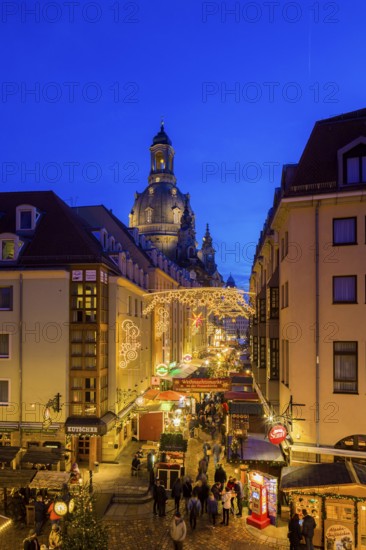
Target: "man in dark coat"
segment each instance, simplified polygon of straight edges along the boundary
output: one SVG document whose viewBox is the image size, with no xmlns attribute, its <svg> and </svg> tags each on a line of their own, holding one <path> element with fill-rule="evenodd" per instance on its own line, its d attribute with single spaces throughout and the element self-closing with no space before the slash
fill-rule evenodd
<svg viewBox="0 0 366 550">
<path fill-rule="evenodd" d="M 38 495 L 34 504 L 35 512 L 35 522 L 36 534 L 38 537 L 41 533 L 42 527 L 46 519 L 47 509 L 47 507 L 43 501 L 42 495 Z"/>
<path fill-rule="evenodd" d="M 316 527 L 316 523 L 313 517 L 307 514 L 307 510 L 303 508 L 302 512 L 303 516 L 302 535 L 304 536 L 307 550 L 314 550 L 313 541 L 312 543 L 313 539 L 314 531 Z"/>
<path fill-rule="evenodd" d="M 290 550 L 300 550 L 300 544 L 302 537 L 301 528 L 299 522 L 299 516 L 296 512 L 290 520 L 288 526 L 288 536 L 290 543 Z"/>
<path fill-rule="evenodd" d="M 28 537 L 23 541 L 23 550 L 39 550 L 40 546 L 36 533 L 34 529 L 30 529 Z"/>
<path fill-rule="evenodd" d="M 162 517 L 166 515 L 165 510 L 166 502 L 168 498 L 166 492 L 165 488 L 163 484 L 159 484 L 157 491 L 157 496 L 159 513 L 159 517 Z"/>
<path fill-rule="evenodd" d="M 227 476 L 226 473 L 221 464 L 218 464 L 215 473 L 214 480 L 215 482 L 219 482 L 224 486 L 227 480 Z"/>
<path fill-rule="evenodd" d="M 181 478 L 178 477 L 174 483 L 172 488 L 171 495 L 173 499 L 174 497 L 175 503 L 176 512 L 179 513 L 180 502 L 182 494 L 182 483 Z"/>
<path fill-rule="evenodd" d="M 156 515 L 158 514 L 158 490 L 160 483 L 159 479 L 156 479 L 154 482 L 152 489 L 153 501 L 153 514 Z"/>
</svg>

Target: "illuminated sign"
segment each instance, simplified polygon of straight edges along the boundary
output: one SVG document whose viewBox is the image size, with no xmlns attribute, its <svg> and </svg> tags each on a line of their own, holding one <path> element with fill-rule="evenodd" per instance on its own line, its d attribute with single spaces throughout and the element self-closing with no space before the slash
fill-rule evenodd
<svg viewBox="0 0 366 550">
<path fill-rule="evenodd" d="M 166 364 L 162 363 L 163 364 L 159 364 L 156 368 L 156 374 L 159 376 L 164 376 L 169 373 L 169 369 Z"/>
<path fill-rule="evenodd" d="M 287 430 L 285 426 L 281 424 L 277 424 L 271 428 L 268 434 L 268 438 L 271 443 L 277 445 L 281 443 L 286 439 L 287 435 Z"/>
<path fill-rule="evenodd" d="M 183 356 L 183 361 L 186 362 L 191 362 L 192 360 L 192 355 L 188 354 L 187 354 Z"/>
</svg>

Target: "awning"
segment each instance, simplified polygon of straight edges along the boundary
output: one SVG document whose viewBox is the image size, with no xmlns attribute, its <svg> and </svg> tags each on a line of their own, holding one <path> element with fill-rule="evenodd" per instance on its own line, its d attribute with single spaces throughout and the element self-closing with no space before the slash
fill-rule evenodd
<svg viewBox="0 0 366 550">
<path fill-rule="evenodd" d="M 330 447 L 320 447 L 309 445 L 294 444 L 289 448 L 293 452 L 319 454 L 336 456 L 340 456 L 350 458 L 358 458 L 366 460 L 366 451 L 360 451 L 345 449 Z"/>
<path fill-rule="evenodd" d="M 63 484 L 67 484 L 70 478 L 70 473 L 68 472 L 42 471 L 38 471 L 33 479 L 29 485 L 30 489 L 36 489 L 40 490 L 45 488 L 55 490 L 61 490 L 63 485 Z"/>
<path fill-rule="evenodd" d="M 277 463 L 279 466 L 286 463 L 279 447 L 261 439 L 249 436 L 247 439 L 243 439 L 241 444 L 240 455 L 241 457 L 240 462 L 245 463 L 255 463 L 260 462 Z M 231 436 L 229 436 L 229 443 L 228 447 L 229 453 L 228 459 L 231 460 L 231 452 L 230 448 L 231 440 Z"/>
<path fill-rule="evenodd" d="M 4 463 L 10 462 L 15 459 L 20 449 L 20 447 L 12 446 L 1 446 L 0 449 L 0 462 L 6 462 Z"/>
<path fill-rule="evenodd" d="M 245 375 L 235 375 L 231 377 L 232 384 L 252 385 L 253 383 L 253 377 Z"/>
<path fill-rule="evenodd" d="M 160 390 L 158 389 L 149 389 L 143 396 L 145 399 L 152 400 L 160 393 Z"/>
<path fill-rule="evenodd" d="M 21 463 L 24 464 L 24 463 L 46 465 L 55 465 L 59 462 L 64 459 L 64 455 L 65 451 L 61 449 L 55 448 L 48 448 L 44 447 L 30 446 L 21 459 Z"/>
<path fill-rule="evenodd" d="M 258 402 L 258 396 L 255 392 L 233 391 L 229 391 L 224 393 L 224 399 L 227 400 L 251 401 L 255 401 Z"/>
<path fill-rule="evenodd" d="M 243 402 L 245 401 L 240 402 L 236 401 L 237 402 L 229 401 L 229 414 L 243 414 L 257 416 L 263 416 L 263 404 L 256 402 Z"/>
<path fill-rule="evenodd" d="M 82 435 L 104 435 L 113 427 L 117 417 L 114 413 L 108 412 L 101 418 L 93 416 L 82 416 L 68 417 L 65 424 L 65 430 L 67 434 Z"/>
</svg>

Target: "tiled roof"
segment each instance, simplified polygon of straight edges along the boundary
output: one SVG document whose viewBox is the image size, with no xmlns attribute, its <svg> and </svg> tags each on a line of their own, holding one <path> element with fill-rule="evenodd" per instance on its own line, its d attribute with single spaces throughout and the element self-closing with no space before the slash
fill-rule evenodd
<svg viewBox="0 0 366 550">
<path fill-rule="evenodd" d="M 25 244 L 16 263 L 20 266 L 42 266 L 46 263 L 48 267 L 73 263 L 86 263 L 105 262 L 112 268 L 113 264 L 103 252 L 102 247 L 72 210 L 52 191 L 33 191 L 29 192 L 10 192 L 0 193 L 0 234 L 5 232 L 16 233 L 16 207 L 22 204 L 28 204 L 35 207 L 41 214 L 34 231 L 28 234 L 24 232 L 18 233 Z M 13 261 L 6 264 L 13 265 Z"/>
<path fill-rule="evenodd" d="M 293 179 L 290 187 L 315 183 L 322 184 L 332 182 L 336 183 L 338 178 L 338 168 L 337 151 L 354 140 L 361 136 L 366 136 L 366 109 L 355 111 L 316 122 L 296 169 Z"/>
</svg>

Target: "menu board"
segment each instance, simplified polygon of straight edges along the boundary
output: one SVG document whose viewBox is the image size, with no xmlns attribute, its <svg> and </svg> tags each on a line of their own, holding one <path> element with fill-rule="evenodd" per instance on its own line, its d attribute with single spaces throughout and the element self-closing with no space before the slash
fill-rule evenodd
<svg viewBox="0 0 366 550">
<path fill-rule="evenodd" d="M 300 496 L 296 496 L 295 503 L 295 510 L 299 515 L 301 519 L 303 515 L 301 510 L 306 509 L 308 515 L 312 516 L 315 520 L 318 525 L 319 524 L 321 501 L 319 498 L 312 495 L 302 495 Z"/>
</svg>

